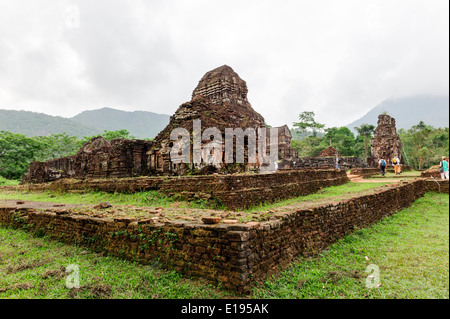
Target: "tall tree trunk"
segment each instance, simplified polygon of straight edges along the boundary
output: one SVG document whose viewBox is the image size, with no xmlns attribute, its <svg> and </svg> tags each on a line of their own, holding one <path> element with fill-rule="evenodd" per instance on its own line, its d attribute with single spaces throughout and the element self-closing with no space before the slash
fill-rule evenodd
<svg viewBox="0 0 450 319">
<path fill-rule="evenodd" d="M 367 138 L 365 135 L 364 139 L 365 151 L 365 159 L 369 158 L 368 157 L 368 145 Z"/>
</svg>

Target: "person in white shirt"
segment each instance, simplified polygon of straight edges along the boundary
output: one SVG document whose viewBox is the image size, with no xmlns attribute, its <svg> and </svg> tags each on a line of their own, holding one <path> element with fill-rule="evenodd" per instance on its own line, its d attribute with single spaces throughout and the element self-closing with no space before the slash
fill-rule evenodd
<svg viewBox="0 0 450 319">
<path fill-rule="evenodd" d="M 393 165 L 394 165 L 394 169 L 395 175 L 399 175 L 401 173 L 401 169 L 400 162 L 399 158 L 395 155 L 392 161 Z"/>
</svg>

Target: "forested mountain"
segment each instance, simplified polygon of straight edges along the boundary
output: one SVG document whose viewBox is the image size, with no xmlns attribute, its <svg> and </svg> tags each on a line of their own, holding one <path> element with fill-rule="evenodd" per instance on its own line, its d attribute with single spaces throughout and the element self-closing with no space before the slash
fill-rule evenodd
<svg viewBox="0 0 450 319">
<path fill-rule="evenodd" d="M 444 96 L 421 95 L 417 96 L 394 99 L 388 99 L 372 108 L 368 113 L 359 119 L 345 126 L 351 130 L 355 131 L 354 127 L 357 127 L 364 123 L 368 124 L 377 125 L 378 115 L 379 115 L 385 112 L 395 119 L 397 129 L 403 128 L 408 129 L 422 121 L 426 124 L 437 128 L 442 127 L 440 128 L 449 127 L 449 96 Z"/>
<path fill-rule="evenodd" d="M 130 135 L 136 138 L 153 138 L 169 123 L 169 115 L 143 111 L 128 112 L 109 108 L 96 109 L 98 110 L 85 111 L 71 118 L 67 118 L 28 111 L 0 110 L 0 130 L 23 134 L 29 137 L 34 136 L 48 136 L 52 134 L 66 133 L 70 136 L 75 136 L 81 138 L 85 136 L 90 136 L 104 132 L 105 130 L 110 131 L 125 129 L 129 131 Z"/>
<path fill-rule="evenodd" d="M 23 134 L 29 137 L 36 136 L 48 136 L 52 134 L 66 133 L 71 136 L 81 137 L 86 136 L 91 136 L 103 132 L 102 130 L 79 123 L 69 119 L 57 116 L 52 116 L 42 113 L 26 111 L 4 110 L 0 110 L 0 131 L 6 131 Z"/>
<path fill-rule="evenodd" d="M 72 120 L 91 127 L 96 127 L 102 131 L 105 130 L 111 131 L 125 129 L 129 131 L 131 135 L 137 138 L 154 138 L 169 122 L 169 115 L 156 113 L 145 111 L 139 111 L 129 112 L 106 107 L 99 109 L 85 111 L 71 118 Z"/>
</svg>

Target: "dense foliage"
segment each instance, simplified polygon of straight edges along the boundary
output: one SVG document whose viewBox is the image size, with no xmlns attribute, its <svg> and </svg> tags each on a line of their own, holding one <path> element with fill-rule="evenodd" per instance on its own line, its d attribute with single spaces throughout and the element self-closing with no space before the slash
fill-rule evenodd
<svg viewBox="0 0 450 319">
<path fill-rule="evenodd" d="M 299 122 L 292 123 L 294 127 L 292 144 L 299 152 L 299 157 L 312 157 L 316 156 L 323 150 L 331 146 L 338 150 L 342 156 L 353 156 L 366 157 L 370 156 L 370 147 L 369 143 L 375 128 L 373 125 L 363 124 L 359 127 L 354 127 L 358 134 L 356 137 L 352 131 L 346 127 L 337 127 L 325 128 L 325 125 L 317 122 L 314 118 L 314 112 L 302 112 L 299 116 Z"/>
<path fill-rule="evenodd" d="M 398 132 L 403 145 L 403 154 L 406 154 L 407 161 L 416 169 L 425 169 L 431 166 L 439 164 L 442 156 L 449 156 L 449 128 L 435 128 L 426 124 L 421 121 L 420 123 L 407 130 L 401 129 Z"/>
<path fill-rule="evenodd" d="M 82 145 L 95 136 L 85 137 L 82 139 L 78 139 L 65 133 L 46 136 L 27 137 L 22 134 L 13 133 L 6 131 L 0 131 L 0 176 L 9 179 L 20 179 L 26 172 L 31 161 L 46 161 L 52 159 L 73 155 L 79 150 Z M 108 140 L 119 138 L 130 139 L 135 138 L 126 130 L 119 130 L 115 131 L 105 131 L 101 135 Z"/>
<path fill-rule="evenodd" d="M 325 127 L 318 123 L 314 119 L 314 113 L 310 112 L 302 112 L 303 116 L 299 116 L 300 122 L 293 124 L 296 128 L 293 132 L 292 146 L 298 150 L 300 157 L 312 157 L 316 156 L 323 150 L 332 145 L 343 156 L 354 156 L 366 158 L 371 156 L 370 149 L 370 141 L 373 136 L 375 126 L 367 124 L 362 124 L 354 129 L 359 133 L 355 136 L 351 130 L 346 127 L 333 127 L 324 129 L 322 134 L 316 134 L 317 128 L 323 129 Z M 436 128 L 421 122 L 407 130 L 403 129 L 398 130 L 398 134 L 402 142 L 402 154 L 406 163 L 412 166 L 416 169 L 426 169 L 431 166 L 439 164 L 442 156 L 448 156 L 449 152 L 449 128 Z"/>
<path fill-rule="evenodd" d="M 0 130 L 0 177 L 8 179 L 20 179 L 26 172 L 31 161 L 43 161 L 73 155 L 79 150 L 82 145 L 94 136 L 85 137 L 80 139 L 65 133 L 46 136 L 27 137 L 22 134 L 18 134 Z M 300 157 L 312 157 L 332 145 L 343 156 L 353 156 L 365 158 L 370 157 L 370 142 L 374 129 L 373 125 L 363 124 L 355 128 L 357 135 L 346 127 L 335 127 L 327 128 L 322 124 L 315 121 L 313 112 L 303 112 L 299 117 L 299 122 L 294 123 L 292 146 L 298 150 Z M 417 169 L 425 169 L 438 164 L 442 156 L 449 156 L 449 128 L 436 128 L 421 122 L 407 130 L 401 128 L 398 132 L 403 145 L 403 155 L 406 163 Z M 116 138 L 133 139 L 128 130 L 123 129 L 114 131 L 105 131 L 101 135 L 106 139 L 111 140 Z"/>
</svg>

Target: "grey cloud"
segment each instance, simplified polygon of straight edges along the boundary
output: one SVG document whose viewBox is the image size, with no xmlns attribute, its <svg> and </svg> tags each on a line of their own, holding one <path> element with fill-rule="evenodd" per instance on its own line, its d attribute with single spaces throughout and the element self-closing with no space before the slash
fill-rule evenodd
<svg viewBox="0 0 450 319">
<path fill-rule="evenodd" d="M 272 125 L 292 124 L 302 110 L 315 111 L 319 121 L 328 125 L 344 125 L 356 119 L 381 101 L 396 96 L 425 93 L 448 95 L 448 1 L 428 1 L 346 0 L 337 2 L 328 0 L 306 2 L 292 1 L 228 1 L 227 5 L 204 0 L 143 1 L 31 0 L 0 3 L 0 108 L 28 109 L 55 115 L 70 116 L 87 109 L 109 106 L 127 110 L 143 110 L 172 114 L 180 104 L 189 100 L 193 90 L 204 73 L 223 64 L 229 65 L 248 83 L 250 104 Z M 79 9 L 79 27 L 68 27 L 68 10 L 74 6 Z"/>
</svg>

